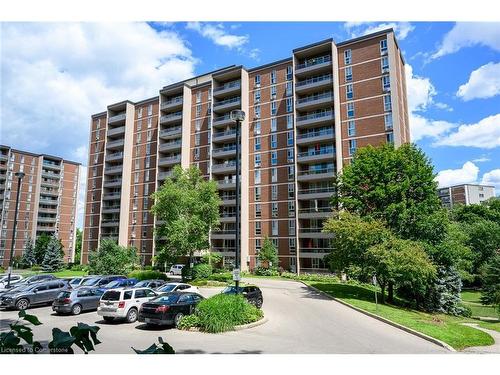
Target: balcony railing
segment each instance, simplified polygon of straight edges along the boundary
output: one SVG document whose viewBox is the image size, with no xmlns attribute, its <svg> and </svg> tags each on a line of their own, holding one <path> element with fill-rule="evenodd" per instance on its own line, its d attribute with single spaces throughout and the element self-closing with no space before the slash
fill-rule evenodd
<svg viewBox="0 0 500 375">
<path fill-rule="evenodd" d="M 328 74 L 320 76 L 310 78 L 305 80 L 299 81 L 296 83 L 296 87 L 300 87 L 303 86 L 320 82 L 330 80 L 332 79 L 332 75 L 331 74 Z"/>
<path fill-rule="evenodd" d="M 333 129 L 325 129 L 317 131 L 312 131 L 300 134 L 297 135 L 297 139 L 305 139 L 322 136 L 327 135 L 333 135 L 334 133 Z"/>
<path fill-rule="evenodd" d="M 333 208 L 329 207 L 316 207 L 318 208 L 312 207 L 308 207 L 310 208 L 300 208 L 298 211 L 298 213 L 307 213 L 326 212 L 331 212 Z"/>
<path fill-rule="evenodd" d="M 235 80 L 237 81 L 233 81 L 226 83 L 223 85 L 215 88 L 214 92 L 217 92 L 222 91 L 227 89 L 232 88 L 240 87 L 240 80 Z"/>
<path fill-rule="evenodd" d="M 322 233 L 323 229 L 322 227 L 314 227 L 310 228 L 299 228 L 299 233 Z"/>
<path fill-rule="evenodd" d="M 235 97 L 227 99 L 220 101 L 218 101 L 214 103 L 214 106 L 221 106 L 229 104 L 234 103 L 240 102 L 241 98 L 239 97 Z"/>
<path fill-rule="evenodd" d="M 232 162 L 223 163 L 213 164 L 212 169 L 214 170 L 223 169 L 229 167 L 234 167 L 236 166 L 236 162 L 234 161 L 230 161 Z"/>
<path fill-rule="evenodd" d="M 182 111 L 180 111 L 166 115 L 161 116 L 160 121 L 162 123 L 167 121 L 176 119 L 180 117 L 182 117 Z"/>
<path fill-rule="evenodd" d="M 162 102 L 161 107 L 161 109 L 163 109 L 171 105 L 175 104 L 179 104 L 183 102 L 183 96 L 180 96 L 173 98 L 169 100 Z"/>
<path fill-rule="evenodd" d="M 324 253 L 329 253 L 333 250 L 330 248 L 302 248 L 301 246 L 300 252 L 303 253 L 315 253 L 319 254 Z"/>
<path fill-rule="evenodd" d="M 320 64 L 328 62 L 331 62 L 331 56 L 329 55 L 324 55 L 324 56 L 308 59 L 306 60 L 302 63 L 297 65 L 295 69 L 301 69 Z"/>
<path fill-rule="evenodd" d="M 125 119 L 126 117 L 126 113 L 122 113 L 117 115 L 109 117 L 108 122 L 109 123 L 120 121 L 126 120 Z"/>
<path fill-rule="evenodd" d="M 298 192 L 298 194 L 309 194 L 324 193 L 328 193 L 336 191 L 334 187 L 316 187 L 314 188 L 304 189 L 300 189 Z"/>
<path fill-rule="evenodd" d="M 331 92 L 327 92 L 329 93 L 316 94 L 305 97 L 297 100 L 297 104 L 302 104 L 311 102 L 319 100 L 328 98 L 329 99 L 333 99 L 333 95 Z"/>
<path fill-rule="evenodd" d="M 219 148 L 214 148 L 212 152 L 214 153 L 212 154 L 219 154 L 225 152 L 231 151 L 235 151 L 236 149 L 236 145 L 232 145 L 230 146 L 226 146 Z"/>
<path fill-rule="evenodd" d="M 312 175 L 328 173 L 332 173 L 336 170 L 333 167 L 331 168 L 312 169 L 304 171 L 300 171 L 298 174 L 299 176 L 308 175 Z"/>
<path fill-rule="evenodd" d="M 214 132 L 213 134 L 213 138 L 227 136 L 236 134 L 236 130 L 225 130 L 227 131 L 222 131 Z"/>
<path fill-rule="evenodd" d="M 333 111 L 331 110 L 327 110 L 329 111 L 325 111 L 310 113 L 306 115 L 299 116 L 297 117 L 297 121 L 304 121 L 316 119 L 324 117 L 333 116 Z"/>
<path fill-rule="evenodd" d="M 217 116 L 212 119 L 214 120 L 212 121 L 216 122 L 230 120 L 231 118 L 229 114 L 221 116 Z"/>
<path fill-rule="evenodd" d="M 178 133 L 179 133 L 182 131 L 182 127 L 176 127 L 174 128 L 170 128 L 164 129 L 160 131 L 160 136 L 167 136 L 172 135 Z"/>
<path fill-rule="evenodd" d="M 304 152 L 299 152 L 297 156 L 300 157 L 318 156 L 319 155 L 331 154 L 335 153 L 335 148 L 333 147 L 325 147 L 327 148 L 323 148 L 316 150 L 312 150 Z"/>
</svg>

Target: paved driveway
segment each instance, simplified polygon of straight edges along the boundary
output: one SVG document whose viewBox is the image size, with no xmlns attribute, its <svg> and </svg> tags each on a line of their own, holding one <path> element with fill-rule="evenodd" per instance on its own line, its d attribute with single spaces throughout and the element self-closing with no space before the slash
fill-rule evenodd
<svg viewBox="0 0 500 375">
<path fill-rule="evenodd" d="M 34 328 L 35 338 L 39 340 L 50 339 L 52 327 L 68 329 L 77 321 L 98 325 L 101 329 L 98 336 L 102 343 L 97 346 L 97 353 L 131 353 L 131 346 L 140 349 L 148 348 L 160 335 L 180 353 L 373 353 L 448 353 L 445 349 L 367 316 L 329 299 L 299 283 L 291 281 L 252 279 L 251 282 L 260 286 L 264 295 L 263 309 L 269 321 L 263 325 L 246 330 L 219 334 L 206 334 L 194 332 L 185 332 L 169 328 L 146 328 L 143 324 L 106 323 L 99 318 L 95 312 L 84 313 L 77 317 L 52 315 L 51 307 L 42 307 L 30 309 L 30 313 L 37 315 L 44 324 Z M 15 311 L 0 311 L 0 329 L 5 329 L 7 323 L 18 315 Z M 216 294 L 220 289 L 212 288 L 204 288 L 200 291 L 206 296 Z"/>
</svg>

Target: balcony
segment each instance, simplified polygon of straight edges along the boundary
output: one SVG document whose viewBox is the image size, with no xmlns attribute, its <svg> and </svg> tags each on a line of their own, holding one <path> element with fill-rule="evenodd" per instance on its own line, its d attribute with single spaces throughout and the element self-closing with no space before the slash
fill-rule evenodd
<svg viewBox="0 0 500 375">
<path fill-rule="evenodd" d="M 115 178 L 117 179 L 113 179 L 105 180 L 103 184 L 104 187 L 114 187 L 121 186 L 122 183 L 122 179 L 120 178 Z"/>
<path fill-rule="evenodd" d="M 177 154 L 177 155 L 159 158 L 158 162 L 158 166 L 169 166 L 180 163 L 181 161 L 181 154 Z"/>
<path fill-rule="evenodd" d="M 118 227 L 119 225 L 119 218 L 115 219 L 102 220 L 101 225 L 103 227 Z"/>
<path fill-rule="evenodd" d="M 300 228 L 299 231 L 299 238 L 312 238 L 325 239 L 332 238 L 335 236 L 331 233 L 324 233 L 322 232 L 323 228 L 319 227 L 314 227 L 312 228 Z"/>
<path fill-rule="evenodd" d="M 109 117 L 108 119 L 108 123 L 111 124 L 117 123 L 124 122 L 126 118 L 126 113 L 122 113 L 117 115 Z"/>
<path fill-rule="evenodd" d="M 236 230 L 220 230 L 216 231 L 213 231 L 211 234 L 211 239 L 215 239 L 213 240 L 219 239 L 223 240 L 224 239 L 234 239 L 236 235 Z"/>
<path fill-rule="evenodd" d="M 311 110 L 327 106 L 330 107 L 333 102 L 333 96 L 332 92 L 325 92 L 327 93 L 316 94 L 310 95 L 306 97 L 301 98 L 296 101 L 296 109 L 301 110 Z"/>
<path fill-rule="evenodd" d="M 331 71 L 332 64 L 332 60 L 330 55 L 325 55 L 319 57 L 307 59 L 302 63 L 296 65 L 295 70 L 295 74 L 297 77 L 302 76 L 307 74 L 318 73 L 324 71 Z"/>
<path fill-rule="evenodd" d="M 118 233 L 102 233 L 101 236 L 101 240 L 107 240 L 114 241 L 118 241 L 119 235 Z"/>
<path fill-rule="evenodd" d="M 234 109 L 239 108 L 241 104 L 241 100 L 240 97 L 235 97 L 227 99 L 220 101 L 216 101 L 213 105 L 213 111 L 215 112 L 219 112 L 228 111 Z"/>
<path fill-rule="evenodd" d="M 230 129 L 232 130 L 218 131 L 213 133 L 212 138 L 213 142 L 219 142 L 236 141 L 236 129 Z"/>
<path fill-rule="evenodd" d="M 180 127 L 176 127 L 164 129 L 161 130 L 159 136 L 162 139 L 170 139 L 175 138 L 181 135 L 182 133 L 182 127 L 178 126 Z"/>
<path fill-rule="evenodd" d="M 232 196 L 221 196 L 221 201 L 220 205 L 223 206 L 235 206 L 236 204 L 236 200 L 234 195 Z"/>
<path fill-rule="evenodd" d="M 212 173 L 217 174 L 221 174 L 234 173 L 236 170 L 236 162 L 230 162 L 226 163 L 212 164 Z"/>
<path fill-rule="evenodd" d="M 182 145 L 182 141 L 183 140 L 179 139 L 178 140 L 166 142 L 164 143 L 160 143 L 159 147 L 159 151 L 165 152 L 168 151 L 172 151 L 181 149 Z"/>
<path fill-rule="evenodd" d="M 327 110 L 325 111 L 321 111 L 315 112 L 300 116 L 297 116 L 296 123 L 296 128 L 305 128 L 325 124 L 331 124 L 334 120 L 334 112 L 331 110 Z"/>
<path fill-rule="evenodd" d="M 117 175 L 122 173 L 123 166 L 122 165 L 119 165 L 115 166 L 106 166 L 104 173 L 108 175 Z"/>
<path fill-rule="evenodd" d="M 158 181 L 162 181 L 169 177 L 171 177 L 173 175 L 173 171 L 167 171 L 165 172 L 159 172 L 157 177 Z"/>
<path fill-rule="evenodd" d="M 40 197 L 39 202 L 39 203 L 53 205 L 58 205 L 58 199 L 53 199 L 42 197 Z"/>
<path fill-rule="evenodd" d="M 166 101 L 162 101 L 160 108 L 162 110 L 171 110 L 175 109 L 180 108 L 183 106 L 183 96 L 179 96 L 177 97 L 176 97 Z"/>
<path fill-rule="evenodd" d="M 37 231 L 40 232 L 55 232 L 56 230 L 56 226 L 45 226 L 37 225 Z"/>
<path fill-rule="evenodd" d="M 226 146 L 219 148 L 214 148 L 212 151 L 212 156 L 215 158 L 223 158 L 231 156 L 236 156 L 236 145 L 229 145 L 231 146 Z"/>
<path fill-rule="evenodd" d="M 121 126 L 119 127 L 113 128 L 109 128 L 107 132 L 107 136 L 110 136 L 121 135 L 125 133 L 125 126 Z"/>
<path fill-rule="evenodd" d="M 41 213 L 57 213 L 57 208 L 50 208 L 39 206 L 38 208 L 38 212 Z"/>
<path fill-rule="evenodd" d="M 111 193 L 105 193 L 103 196 L 103 200 L 119 200 L 121 197 L 121 192 L 113 192 Z"/>
<path fill-rule="evenodd" d="M 106 155 L 106 161 L 113 161 L 122 160 L 123 158 L 123 152 L 114 152 Z"/>
<path fill-rule="evenodd" d="M 50 223 L 55 223 L 57 221 L 57 217 L 37 217 L 37 222 Z"/>
<path fill-rule="evenodd" d="M 51 180 L 42 180 L 41 183 L 42 186 L 47 186 L 58 187 L 59 185 L 59 181 Z"/>
<path fill-rule="evenodd" d="M 50 196 L 56 196 L 56 198 L 59 194 L 59 191 L 54 189 L 50 189 L 42 188 L 41 187 L 40 194 Z"/>
<path fill-rule="evenodd" d="M 6 160 L 4 161 L 8 160 L 8 154 L 0 153 L 0 160 Z"/>
<path fill-rule="evenodd" d="M 55 170 L 60 170 L 62 166 L 61 165 L 60 163 L 51 162 L 46 160 L 44 160 L 42 164 L 43 167 Z"/>
<path fill-rule="evenodd" d="M 213 97 L 216 98 L 222 97 L 230 94 L 234 94 L 239 92 L 241 87 L 241 81 L 239 80 L 235 80 L 237 81 L 232 81 L 224 84 L 224 85 L 217 87 L 214 88 L 213 93 Z"/>
<path fill-rule="evenodd" d="M 300 251 L 300 257 L 315 258 L 322 258 L 327 254 L 331 252 L 333 250 L 330 248 L 322 248 L 316 247 L 318 248 L 302 248 L 301 246 Z"/>
<path fill-rule="evenodd" d="M 120 211 L 120 205 L 112 205 L 106 206 L 106 205 L 102 207 L 102 213 L 119 213 Z"/>
<path fill-rule="evenodd" d="M 118 140 L 110 141 L 106 142 L 106 148 L 109 149 L 115 149 L 122 148 L 124 145 L 124 139 L 120 139 Z"/>
<path fill-rule="evenodd" d="M 232 223 L 236 221 L 236 214 L 234 213 L 222 213 L 220 217 L 220 222 L 223 223 Z"/>
<path fill-rule="evenodd" d="M 223 126 L 232 124 L 236 123 L 232 120 L 229 114 L 226 115 L 222 116 L 214 116 L 212 123 L 212 126 L 215 128 L 221 126 Z"/>
<path fill-rule="evenodd" d="M 311 163 L 318 162 L 326 160 L 330 160 L 335 157 L 335 147 L 324 147 L 317 150 L 312 150 L 304 152 L 299 152 L 297 155 L 297 162 L 304 163 Z"/>
<path fill-rule="evenodd" d="M 324 218 L 328 218 L 330 217 L 332 212 L 332 208 L 330 207 L 319 207 L 315 208 L 302 208 L 298 210 L 298 218 L 301 219 L 309 219 Z"/>
<path fill-rule="evenodd" d="M 309 131 L 301 134 L 297 134 L 297 138 L 296 141 L 297 145 L 317 144 L 323 142 L 333 142 L 335 137 L 333 128 L 324 129 L 311 131 Z"/>
<path fill-rule="evenodd" d="M 335 169 L 333 168 L 323 168 L 319 169 L 312 169 L 304 171 L 300 171 L 297 176 L 297 181 L 312 181 L 328 179 L 333 179 L 335 176 Z"/>
<path fill-rule="evenodd" d="M 170 124 L 182 121 L 182 111 L 180 111 L 178 112 L 173 113 L 166 115 L 164 115 L 160 117 L 160 124 Z"/>
<path fill-rule="evenodd" d="M 58 173 L 56 173 L 42 169 L 41 175 L 44 177 L 46 177 L 54 179 L 58 179 L 60 178 L 60 174 Z"/>
<path fill-rule="evenodd" d="M 232 180 L 218 180 L 217 182 L 217 186 L 219 190 L 230 190 L 235 189 L 236 186 L 235 179 L 230 179 Z"/>
<path fill-rule="evenodd" d="M 299 200 L 323 199 L 327 199 L 331 197 L 334 193 L 336 189 L 332 186 L 333 187 L 319 187 L 304 189 L 300 189 L 297 196 Z"/>
<path fill-rule="evenodd" d="M 314 77 L 304 80 L 297 82 L 295 86 L 295 92 L 298 94 L 304 94 L 320 90 L 321 89 L 328 89 L 333 90 L 333 78 L 331 74 L 322 75 Z"/>
</svg>

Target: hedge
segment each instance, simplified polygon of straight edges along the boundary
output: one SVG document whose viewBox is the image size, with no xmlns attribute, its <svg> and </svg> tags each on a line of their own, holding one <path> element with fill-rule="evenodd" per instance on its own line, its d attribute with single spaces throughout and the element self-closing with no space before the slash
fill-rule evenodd
<svg viewBox="0 0 500 375">
<path fill-rule="evenodd" d="M 167 281 L 169 279 L 166 274 L 163 273 L 158 271 L 148 270 L 137 270 L 130 272 L 127 276 L 130 278 L 134 278 L 140 281 L 144 280 L 155 279 L 159 279 Z"/>
</svg>

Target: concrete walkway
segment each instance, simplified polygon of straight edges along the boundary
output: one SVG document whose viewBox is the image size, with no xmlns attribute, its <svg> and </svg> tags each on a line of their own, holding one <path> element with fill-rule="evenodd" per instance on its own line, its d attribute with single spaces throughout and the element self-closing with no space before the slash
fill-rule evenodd
<svg viewBox="0 0 500 375">
<path fill-rule="evenodd" d="M 485 329 L 474 323 L 463 323 L 463 324 L 474 328 L 482 331 L 489 334 L 495 340 L 495 344 L 488 346 L 470 347 L 463 350 L 463 352 L 478 353 L 491 353 L 500 354 L 500 332 L 493 330 Z"/>
</svg>

